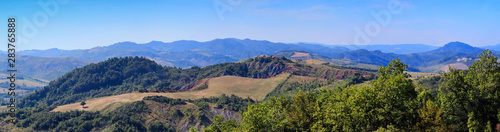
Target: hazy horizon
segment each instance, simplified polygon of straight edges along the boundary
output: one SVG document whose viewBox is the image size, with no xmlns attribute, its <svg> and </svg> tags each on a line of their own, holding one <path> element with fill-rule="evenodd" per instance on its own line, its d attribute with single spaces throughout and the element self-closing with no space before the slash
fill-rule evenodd
<svg viewBox="0 0 500 132">
<path fill-rule="evenodd" d="M 129 41 L 124 41 L 113 43 L 108 45 L 98 46 L 88 48 L 74 49 L 65 49 L 54 47 L 55 48 L 37 49 L 27 49 L 19 50 L 19 51 L 38 50 L 47 50 L 51 49 L 68 50 L 83 50 L 90 49 L 98 47 L 104 47 L 109 46 L 120 43 L 129 42 L 137 44 L 147 44 L 156 41 L 164 43 L 171 43 L 176 41 L 165 42 L 163 41 L 154 40 L 144 43 L 140 43 Z M 278 42 L 269 41 L 271 42 L 274 43 L 293 44 L 317 44 L 322 45 L 341 46 L 347 48 L 351 50 L 356 50 L 351 48 L 353 47 L 351 46 L 357 46 L 353 44 L 342 45 L 340 44 L 326 44 L 310 42 L 298 42 L 292 43 Z M 441 47 L 452 42 L 450 42 L 440 45 L 436 45 L 420 44 L 416 43 L 410 44 L 412 43 L 404 44 L 377 44 L 361 45 L 357 45 L 360 46 L 379 45 L 426 45 L 430 46 Z M 235 38 L 234 39 L 237 39 L 241 40 L 248 39 L 258 41 L 268 41 L 270 40 L 259 40 L 247 38 L 242 39 L 238 38 Z M 233 39 L 231 38 L 214 38 L 216 39 L 209 40 L 210 41 L 217 39 Z M 175 40 L 178 41 L 195 41 L 197 40 Z M 479 48 L 485 47 L 488 46 L 496 46 L 494 45 L 487 45 L 485 46 L 480 46 Z M 198 42 L 209 42 L 207 41 L 197 41 Z M 459 41 L 451 41 L 454 42 L 461 42 Z M 6 51 L 4 50 L 0 50 L 1 51 Z M 500 44 L 496 44 L 499 45 L 500 45 Z M 473 46 L 476 47 L 478 46 Z"/>
</svg>

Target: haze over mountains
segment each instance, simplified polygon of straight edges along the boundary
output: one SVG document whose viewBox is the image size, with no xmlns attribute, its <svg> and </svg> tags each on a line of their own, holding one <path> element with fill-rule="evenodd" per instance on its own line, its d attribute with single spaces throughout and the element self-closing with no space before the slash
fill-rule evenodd
<svg viewBox="0 0 500 132">
<path fill-rule="evenodd" d="M 234 62 L 261 55 L 275 55 L 279 52 L 299 51 L 301 53 L 309 53 L 323 57 L 323 60 L 331 60 L 330 62 L 340 65 L 358 67 L 358 64 L 363 64 L 363 68 L 372 68 L 386 64 L 392 59 L 399 58 L 409 65 L 410 69 L 414 71 L 437 72 L 443 67 L 449 64 L 454 64 L 461 63 L 465 65 L 470 65 L 472 61 L 466 60 L 474 60 L 481 53 L 484 48 L 473 47 L 467 44 L 460 42 L 451 42 L 441 47 L 418 44 L 378 45 L 328 45 L 308 43 L 297 43 L 293 44 L 281 43 L 277 43 L 264 40 L 259 40 L 227 38 L 203 42 L 184 40 L 169 42 L 152 41 L 144 44 L 139 44 L 132 42 L 120 42 L 109 46 L 95 47 L 90 49 L 68 50 L 55 49 L 41 50 L 28 50 L 17 52 L 22 55 L 27 55 L 26 60 L 38 65 L 26 65 L 30 72 L 35 72 L 38 78 L 48 80 L 52 80 L 73 68 L 80 67 L 88 63 L 103 61 L 109 58 L 115 57 L 136 56 L 143 56 L 163 65 L 185 68 L 193 66 L 205 66 L 227 62 Z M 42 60 L 35 57 L 55 59 L 65 59 L 72 58 L 71 61 L 52 61 L 55 63 L 37 63 Z M 56 67 L 60 72 L 55 72 L 40 73 L 36 72 L 50 71 Z M 498 50 L 500 45 L 488 46 L 489 49 Z M 59 68 L 63 62 L 65 67 L 72 67 L 70 68 Z M 341 62 L 349 61 L 349 63 L 341 63 Z M 42 66 L 39 64 L 48 64 Z"/>
</svg>

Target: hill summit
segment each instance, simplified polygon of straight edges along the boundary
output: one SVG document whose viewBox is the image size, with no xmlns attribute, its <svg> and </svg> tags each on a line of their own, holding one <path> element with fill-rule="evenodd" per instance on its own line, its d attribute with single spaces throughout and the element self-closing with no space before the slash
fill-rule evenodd
<svg viewBox="0 0 500 132">
<path fill-rule="evenodd" d="M 474 51 L 481 50 L 481 48 L 473 47 L 469 45 L 462 42 L 455 41 L 457 42 L 451 42 L 445 45 L 444 46 L 437 49 L 435 50 L 438 51 L 449 51 L 466 52 L 472 52 Z"/>
</svg>

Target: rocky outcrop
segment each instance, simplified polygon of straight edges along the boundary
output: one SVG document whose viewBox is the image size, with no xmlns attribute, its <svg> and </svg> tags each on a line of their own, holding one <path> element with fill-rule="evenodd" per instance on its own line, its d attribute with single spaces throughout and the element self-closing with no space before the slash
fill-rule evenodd
<svg viewBox="0 0 500 132">
<path fill-rule="evenodd" d="M 255 78 L 267 78 L 272 77 L 290 70 L 291 68 L 286 65 L 287 64 L 278 63 L 274 64 L 255 62 L 251 62 L 253 63 L 247 63 L 247 66 L 250 72 L 252 69 L 257 70 L 259 70 L 248 77 Z"/>
<path fill-rule="evenodd" d="M 212 112 L 216 114 L 217 115 L 223 116 L 226 119 L 232 119 L 232 118 L 239 122 L 242 121 L 240 117 L 238 112 L 233 111 L 229 110 L 226 108 L 220 109 L 212 108 Z"/>
</svg>

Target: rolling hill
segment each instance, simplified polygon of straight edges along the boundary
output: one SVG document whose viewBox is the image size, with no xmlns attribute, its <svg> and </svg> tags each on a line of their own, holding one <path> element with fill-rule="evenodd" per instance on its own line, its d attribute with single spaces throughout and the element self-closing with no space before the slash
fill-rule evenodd
<svg viewBox="0 0 500 132">
<path fill-rule="evenodd" d="M 246 109 L 247 105 L 255 100 L 267 100 L 271 96 L 287 96 L 300 91 L 313 91 L 320 87 L 341 82 L 348 80 L 348 83 L 362 83 L 352 80 L 366 77 L 375 78 L 373 70 L 361 69 L 353 69 L 332 64 L 321 64 L 293 61 L 284 57 L 266 56 L 260 56 L 239 62 L 218 64 L 204 67 L 192 67 L 188 69 L 182 69 L 175 67 L 162 66 L 145 57 L 135 57 L 111 58 L 105 61 L 91 64 L 72 70 L 41 89 L 24 97 L 19 104 L 20 110 L 19 125 L 0 123 L 1 127 L 21 131 L 72 130 L 76 131 L 105 130 L 127 130 L 140 131 L 153 129 L 151 123 L 167 124 L 166 127 L 180 131 L 185 131 L 192 127 L 199 129 L 210 125 L 218 115 L 227 118 L 239 118 L 237 112 Z M 85 106 L 81 105 L 80 101 L 86 101 Z M 82 121 L 76 125 L 74 121 Z M 4 115 L 0 119 L 5 119 Z"/>
<path fill-rule="evenodd" d="M 355 70 L 344 67 L 339 67 L 324 65 L 317 65 L 313 66 L 297 63 L 283 57 L 258 57 L 235 63 L 225 63 L 203 67 L 194 67 L 187 69 L 183 69 L 172 67 L 165 67 L 158 64 L 153 61 L 143 57 L 127 57 L 123 58 L 113 58 L 106 61 L 95 64 L 91 64 L 71 71 L 56 80 L 49 83 L 49 85 L 33 94 L 28 95 L 20 101 L 20 106 L 25 107 L 30 107 L 44 105 L 62 105 L 76 102 L 88 99 L 121 94 L 128 93 L 142 89 L 148 89 L 149 91 L 166 92 L 171 92 L 188 91 L 201 83 L 199 80 L 230 75 L 235 76 L 253 78 L 268 78 L 287 73 L 294 75 L 315 77 L 327 79 L 343 79 L 357 72 L 366 75 L 370 74 L 372 70 Z"/>
</svg>

